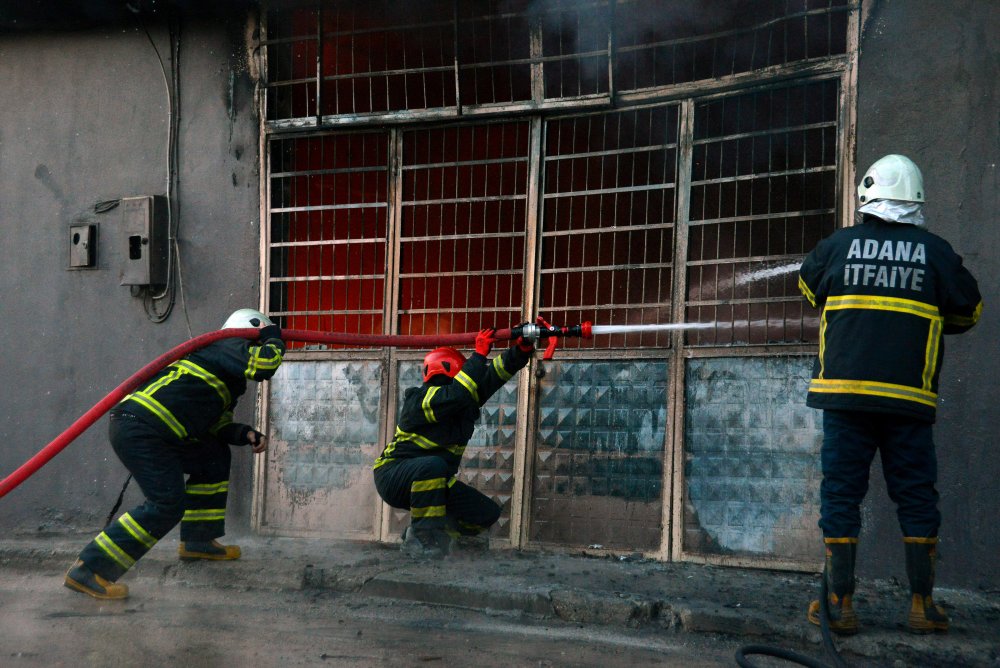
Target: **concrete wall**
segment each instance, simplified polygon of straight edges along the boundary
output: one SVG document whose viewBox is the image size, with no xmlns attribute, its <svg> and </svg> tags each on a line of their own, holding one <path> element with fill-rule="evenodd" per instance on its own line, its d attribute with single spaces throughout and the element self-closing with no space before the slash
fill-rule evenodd
<svg viewBox="0 0 1000 668">
<path fill-rule="evenodd" d="M 906 153 L 921 167 L 925 180 L 929 229 L 949 240 L 979 281 L 986 305 L 979 325 L 964 336 L 947 337 L 936 432 L 942 517 L 939 585 L 980 586 L 995 590 L 1000 583 L 1000 572 L 993 566 L 1000 529 L 995 519 L 1000 513 L 1000 458 L 996 457 L 1000 363 L 997 348 L 1000 307 L 997 302 L 1000 273 L 1000 226 L 998 222 L 998 163 L 1000 159 L 1000 41 L 1000 13 L 995 2 L 964 0 L 944 4 L 925 0 L 885 0 L 864 4 L 859 69 L 857 156 L 859 178 L 871 163 L 886 153 Z M 865 508 L 859 567 L 863 575 L 896 576 L 905 581 L 902 548 L 894 512 L 876 466 Z"/>
<path fill-rule="evenodd" d="M 232 309 L 257 305 L 259 265 L 258 120 L 245 58 L 246 15 L 242 12 L 227 19 L 182 19 L 180 48 L 179 233 L 185 299 L 163 325 L 148 320 L 141 302 L 119 283 L 125 249 L 119 208 L 103 214 L 94 213 L 94 203 L 126 196 L 166 193 L 167 99 L 164 81 L 153 49 L 136 22 L 75 32 L 46 33 L 37 31 L 0 35 L 0 223 L 3 257 L 0 263 L 0 315 L 6 350 L 0 357 L 0 477 L 14 470 L 142 365 L 188 338 L 187 318 L 194 335 L 218 328 Z M 42 531 L 99 530 L 127 475 L 108 445 L 106 416 L 0 503 L 0 535 L 12 535 Z M 69 272 L 69 224 L 79 221 L 99 224 L 98 267 Z M 251 454 L 240 450 L 234 458 L 233 489 L 248 490 Z M 146 18 L 150 33 L 165 60 L 170 53 L 165 23 Z M 229 504 L 237 523 L 248 523 L 248 499 L 238 491 Z M 253 419 L 254 394 L 247 393 L 239 417 Z M 125 507 L 142 499 L 133 483 Z"/>
</svg>

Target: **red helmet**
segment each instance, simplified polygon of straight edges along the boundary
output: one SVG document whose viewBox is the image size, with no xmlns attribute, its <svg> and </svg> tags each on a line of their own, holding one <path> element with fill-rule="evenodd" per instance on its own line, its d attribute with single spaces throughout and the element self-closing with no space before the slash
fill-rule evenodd
<svg viewBox="0 0 1000 668">
<path fill-rule="evenodd" d="M 436 375 L 443 374 L 451 378 L 455 377 L 461 369 L 466 360 L 464 356 L 454 348 L 448 347 L 439 347 L 429 352 L 425 357 L 423 363 L 423 369 L 424 373 L 423 377 L 424 383 L 432 377 Z"/>
</svg>

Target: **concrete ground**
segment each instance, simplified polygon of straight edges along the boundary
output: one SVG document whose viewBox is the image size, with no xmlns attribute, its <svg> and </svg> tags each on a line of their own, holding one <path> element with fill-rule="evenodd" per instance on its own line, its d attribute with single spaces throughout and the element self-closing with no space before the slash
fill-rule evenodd
<svg viewBox="0 0 1000 668">
<path fill-rule="evenodd" d="M 826 660 L 819 630 L 804 620 L 805 607 L 818 588 L 818 576 L 625 558 L 597 558 L 564 553 L 501 551 L 457 554 L 438 562 L 411 562 L 393 546 L 374 543 L 252 536 L 226 538 L 243 546 L 243 559 L 227 563 L 180 562 L 176 557 L 176 532 L 162 541 L 121 581 L 131 586 L 131 601 L 141 603 L 148 590 L 166 583 L 215 588 L 225 592 L 281 592 L 311 590 L 451 606 L 460 617 L 460 609 L 511 613 L 535 619 L 655 631 L 664 634 L 702 634 L 740 643 L 777 645 Z M 901 666 L 1000 666 L 1000 595 L 939 588 L 934 595 L 950 614 L 953 628 L 947 635 L 915 636 L 902 629 L 909 593 L 898 581 L 859 581 L 855 599 L 863 631 L 855 637 L 835 639 L 841 654 L 851 665 Z M 4 579 L 65 570 L 91 536 L 58 535 L 0 540 L 0 569 Z M 68 607 L 81 596 L 64 589 Z M 51 587 L 61 590 L 61 577 L 53 575 Z"/>
</svg>

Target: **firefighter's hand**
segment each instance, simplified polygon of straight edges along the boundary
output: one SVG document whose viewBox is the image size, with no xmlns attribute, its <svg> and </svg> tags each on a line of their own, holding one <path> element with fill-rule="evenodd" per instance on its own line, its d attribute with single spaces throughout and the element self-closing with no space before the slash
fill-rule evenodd
<svg viewBox="0 0 1000 668">
<path fill-rule="evenodd" d="M 248 432 L 246 437 L 249 445 L 251 445 L 253 453 L 258 454 L 266 451 L 268 443 L 267 437 L 263 434 L 251 428 Z"/>
<path fill-rule="evenodd" d="M 495 328 L 487 328 L 480 331 L 475 340 L 475 348 L 476 352 L 486 357 L 491 351 L 496 340 L 495 335 Z"/>
<path fill-rule="evenodd" d="M 517 338 L 516 343 L 520 351 L 527 353 L 532 353 L 535 349 L 533 340 L 526 339 L 522 336 Z"/>
<path fill-rule="evenodd" d="M 262 343 L 272 339 L 282 339 L 282 333 L 280 327 L 277 325 L 272 324 L 261 328 L 258 341 Z"/>
</svg>

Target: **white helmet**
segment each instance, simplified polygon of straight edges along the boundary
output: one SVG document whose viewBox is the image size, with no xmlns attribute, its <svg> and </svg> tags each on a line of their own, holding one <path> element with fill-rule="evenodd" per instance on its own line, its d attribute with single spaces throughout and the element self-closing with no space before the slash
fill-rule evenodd
<svg viewBox="0 0 1000 668">
<path fill-rule="evenodd" d="M 227 319 L 221 329 L 241 328 L 260 328 L 274 324 L 266 315 L 254 309 L 244 308 L 236 311 Z"/>
<path fill-rule="evenodd" d="M 869 168 L 857 189 L 860 202 L 865 203 L 879 199 L 915 202 L 924 202 L 923 177 L 918 167 L 908 158 L 902 155 L 891 154 L 883 157 L 877 161 Z"/>
</svg>

